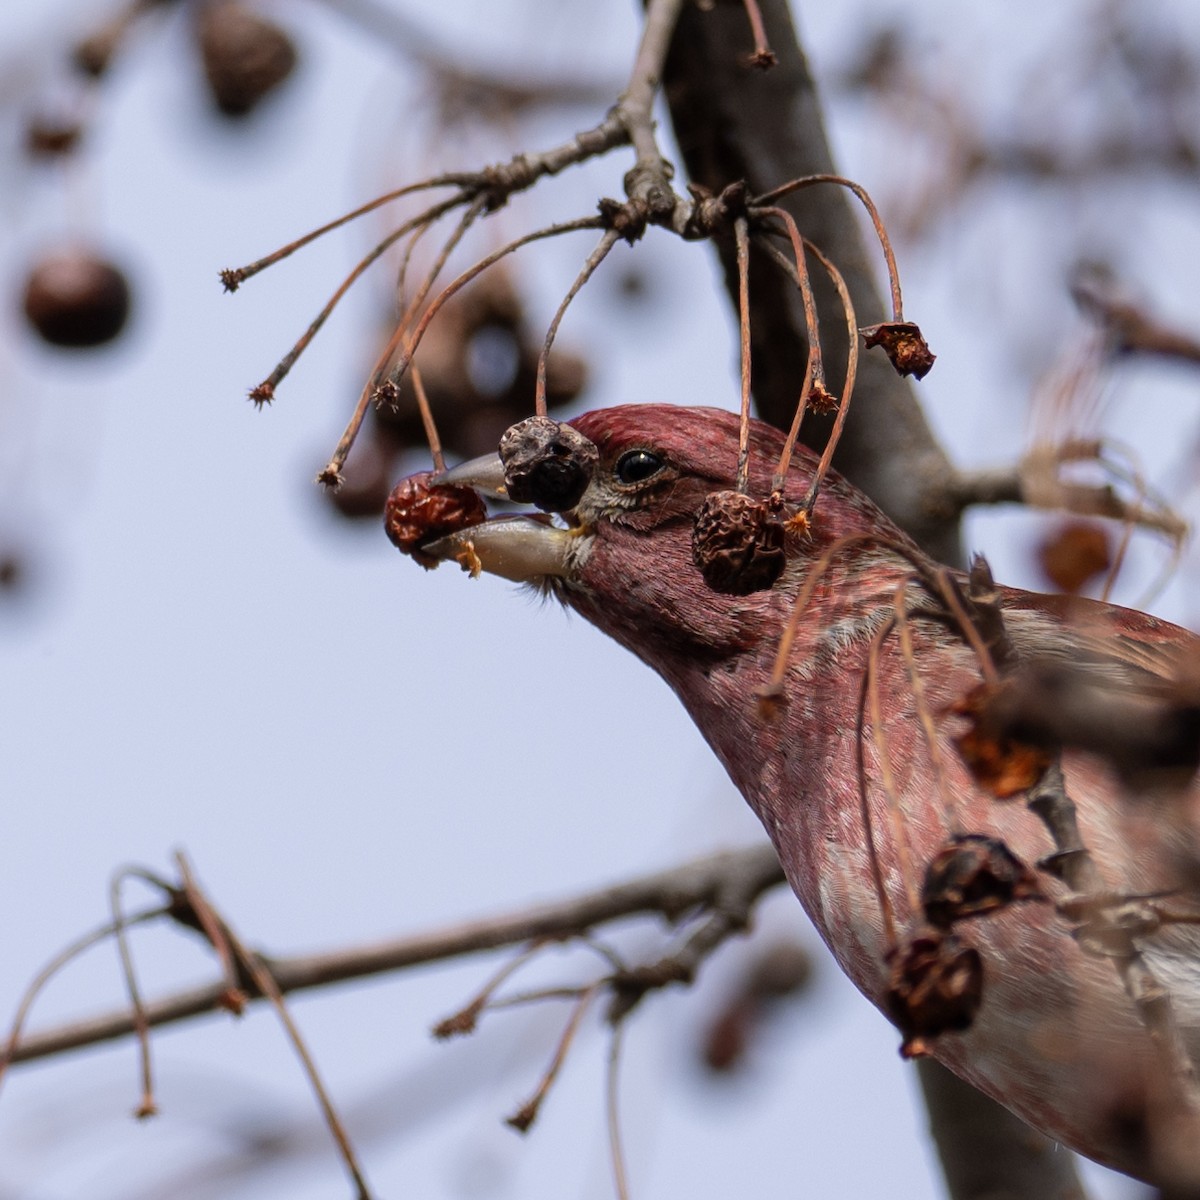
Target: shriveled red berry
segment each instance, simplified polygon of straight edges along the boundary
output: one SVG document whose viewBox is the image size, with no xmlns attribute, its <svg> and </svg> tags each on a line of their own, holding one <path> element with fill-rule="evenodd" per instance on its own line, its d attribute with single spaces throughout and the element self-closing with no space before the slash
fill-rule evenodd
<svg viewBox="0 0 1200 1200">
<path fill-rule="evenodd" d="M 1009 799 L 1031 788 L 1038 782 L 1054 757 L 1045 746 L 1020 741 L 1010 736 L 994 718 L 992 709 L 1012 685 L 1002 681 L 996 684 L 980 683 L 954 705 L 950 711 L 969 720 L 967 728 L 952 738 L 960 756 L 976 781 L 999 799 Z"/>
<path fill-rule="evenodd" d="M 982 834 L 955 834 L 927 866 L 921 899 L 926 918 L 935 926 L 948 929 L 955 921 L 996 911 L 1016 901 L 1040 898 L 1035 877 L 1026 865 L 1011 852 L 1002 840 Z"/>
<path fill-rule="evenodd" d="M 890 960 L 890 978 L 885 1000 L 888 1013 L 903 1035 L 901 1055 L 906 1058 L 924 1057 L 930 1053 L 932 1040 L 947 1032 L 960 1032 L 970 1027 L 982 1001 L 984 974 L 982 958 L 974 948 L 963 945 L 953 934 L 930 927 L 922 927 L 907 936 Z"/>
<path fill-rule="evenodd" d="M 235 118 L 246 116 L 273 90 L 285 81 L 293 71 L 297 60 L 296 48 L 288 34 L 277 25 L 248 10 L 234 0 L 211 0 L 200 9 L 197 24 L 197 34 L 202 61 L 212 100 L 222 114 Z"/>
<path fill-rule="evenodd" d="M 483 500 L 472 488 L 464 486 L 431 484 L 432 472 L 423 472 L 401 480 L 393 489 L 387 500 L 384 511 L 384 522 L 387 536 L 401 551 L 411 556 L 426 569 L 434 569 L 440 560 L 423 552 L 422 546 L 461 530 L 485 522 L 487 515 Z"/>
<path fill-rule="evenodd" d="M 1072 521 L 1062 525 L 1041 543 L 1037 551 L 1038 562 L 1046 577 L 1058 591 L 1072 595 L 1077 594 L 1098 575 L 1109 570 L 1113 561 L 1108 531 L 1097 523 L 1085 521 Z"/>
<path fill-rule="evenodd" d="M 932 367 L 936 359 L 925 340 L 918 325 L 910 322 L 884 322 L 860 329 L 867 347 L 880 346 L 887 355 L 898 373 L 922 379 Z"/>
<path fill-rule="evenodd" d="M 544 512 L 567 512 L 577 505 L 593 476 L 599 456 L 595 445 L 572 427 L 546 417 L 534 416 L 519 422 L 509 428 L 500 440 L 499 454 L 505 468 L 505 486 L 509 498 L 518 503 L 531 503 Z"/>
<path fill-rule="evenodd" d="M 75 348 L 95 347 L 115 339 L 123 329 L 130 311 L 130 289 L 124 274 L 109 261 L 86 249 L 70 249 L 49 254 L 36 263 L 27 279 L 24 292 L 23 308 L 26 318 L 44 340 L 55 346 Z"/>
<path fill-rule="evenodd" d="M 764 502 L 735 491 L 719 491 L 707 496 L 697 515 L 693 531 L 693 561 L 710 588 L 720 594 L 743 595 L 770 588 L 781 575 L 786 563 L 784 524 Z"/>
</svg>

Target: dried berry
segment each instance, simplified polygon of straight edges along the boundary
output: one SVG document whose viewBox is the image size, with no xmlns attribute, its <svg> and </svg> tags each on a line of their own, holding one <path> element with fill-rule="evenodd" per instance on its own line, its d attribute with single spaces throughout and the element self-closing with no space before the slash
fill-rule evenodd
<svg viewBox="0 0 1200 1200">
<path fill-rule="evenodd" d="M 1112 560 L 1108 531 L 1096 522 L 1072 521 L 1062 525 L 1041 543 L 1037 552 L 1038 561 L 1047 579 L 1059 591 L 1071 595 L 1078 594 L 1095 577 L 1109 570 Z"/>
<path fill-rule="evenodd" d="M 66 155 L 72 152 L 78 145 L 83 133 L 82 125 L 72 118 L 56 115 L 38 115 L 30 118 L 24 130 L 24 144 L 26 152 L 33 158 L 52 158 Z"/>
<path fill-rule="evenodd" d="M 509 498 L 518 503 L 529 503 L 546 512 L 566 512 L 577 505 L 592 478 L 598 459 L 598 451 L 593 443 L 570 426 L 545 417 L 535 416 L 512 425 L 500 439 L 499 454 L 505 468 L 505 486 Z"/>
<path fill-rule="evenodd" d="M 868 348 L 878 346 L 882 347 L 898 373 L 922 379 L 932 367 L 936 357 L 930 350 L 918 326 L 910 322 L 886 322 L 860 329 Z"/>
<path fill-rule="evenodd" d="M 960 1032 L 970 1027 L 982 1001 L 983 963 L 978 951 L 962 944 L 952 933 L 927 927 L 910 934 L 891 957 L 889 986 L 885 996 L 887 1012 L 903 1036 L 900 1054 L 906 1058 L 924 1057 L 932 1052 L 931 1041 L 946 1032 Z"/>
<path fill-rule="evenodd" d="M 1052 760 L 1050 752 L 1044 747 L 1016 740 L 999 729 L 989 709 L 1006 684 L 978 684 L 951 711 L 970 719 L 969 727 L 953 739 L 963 761 L 977 782 L 998 798 L 1007 799 L 1027 790 L 1039 781 Z"/>
<path fill-rule="evenodd" d="M 287 79 L 295 67 L 298 54 L 289 35 L 275 24 L 247 10 L 233 0 L 214 0 L 200 8 L 197 26 L 197 36 L 205 74 L 213 102 L 222 114 L 235 118 L 246 116 L 274 89 Z"/>
<path fill-rule="evenodd" d="M 448 535 L 481 523 L 487 519 L 486 509 L 480 496 L 471 487 L 431 484 L 432 473 L 424 472 L 401 480 L 388 497 L 384 514 L 385 530 L 390 540 L 403 552 L 410 555 L 428 570 L 439 565 L 439 560 L 423 552 L 421 547 Z"/>
<path fill-rule="evenodd" d="M 693 531 L 693 560 L 709 587 L 718 593 L 739 596 L 770 588 L 780 576 L 786 563 L 784 525 L 764 502 L 735 491 L 721 491 L 708 494 L 697 515 Z"/>
<path fill-rule="evenodd" d="M 25 284 L 23 307 L 26 318 L 46 342 L 59 347 L 82 348 L 98 346 L 116 338 L 125 325 L 130 309 L 130 291 L 125 276 L 111 263 L 85 248 L 50 253 L 35 264 Z"/>
<path fill-rule="evenodd" d="M 955 921 L 996 911 L 1014 902 L 1039 897 L 1035 876 L 999 839 L 979 834 L 958 834 L 953 836 L 928 865 L 921 898 L 926 917 L 933 925 L 948 929 Z"/>
</svg>

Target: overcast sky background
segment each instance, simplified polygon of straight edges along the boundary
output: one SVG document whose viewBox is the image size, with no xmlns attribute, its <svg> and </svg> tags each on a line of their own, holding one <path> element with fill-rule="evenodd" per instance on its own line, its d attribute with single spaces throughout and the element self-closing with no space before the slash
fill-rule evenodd
<svg viewBox="0 0 1200 1200">
<path fill-rule="evenodd" d="M 327 512 L 310 482 L 344 425 L 367 363 L 386 272 L 352 295 L 264 413 L 244 401 L 385 224 L 341 230 L 227 297 L 216 271 L 250 260 L 398 181 L 506 155 L 505 148 L 445 144 L 422 123 L 422 84 L 395 52 L 316 2 L 269 8 L 297 34 L 304 66 L 288 91 L 245 126 L 230 128 L 208 114 L 180 15 L 151 23 L 104 88 L 83 169 L 69 176 L 16 165 L 18 119 L 93 8 L 60 0 L 16 0 L 0 8 L 0 271 L 0 537 L 29 555 L 29 588 L 0 602 L 0 778 L 4 834 L 0 894 L 0 1014 L 54 950 L 106 918 L 108 878 L 123 863 L 169 872 L 172 850 L 185 847 L 215 902 L 248 942 L 280 953 L 371 940 L 575 893 L 762 835 L 666 687 L 589 627 L 497 580 L 419 571 L 371 527 L 353 530 Z M 695 1062 L 698 1035 L 747 949 L 731 946 L 694 993 L 653 996 L 627 1030 L 623 1113 L 633 1196 L 939 1195 L 912 1072 L 897 1059 L 895 1034 L 822 957 L 813 991 L 732 1083 L 706 1081 Z M 496 962 L 475 960 L 297 998 L 293 1007 L 381 1197 L 612 1196 L 604 1143 L 602 1026 L 591 1020 L 533 1131 L 524 1141 L 501 1124 L 538 1082 L 566 1012 L 552 1009 L 491 1015 L 476 1038 L 434 1046 L 427 1029 L 469 999 Z M 137 1059 L 131 1042 L 12 1073 L 0 1092 L 0 1198 L 327 1197 L 349 1189 L 290 1050 L 269 1012 L 214 1017 L 154 1035 L 160 1118 L 136 1124 Z M 1025 443 L 1031 381 L 1079 329 L 1063 287 L 1062 265 L 1087 246 L 1115 255 L 1171 317 L 1193 324 L 1200 237 L 1194 190 L 1142 181 L 1100 194 L 999 189 L 900 253 L 907 307 L 940 357 L 920 394 L 960 463 L 1011 461 Z M 586 354 L 592 376 L 584 407 L 652 399 L 736 405 L 730 317 L 707 251 L 654 233 L 632 251 L 622 247 L 567 315 L 560 342 Z M 402 6 L 445 45 L 476 60 L 621 85 L 637 30 L 632 5 L 451 3 Z M 930 61 L 993 122 L 1030 99 L 1031 73 L 1057 38 L 1076 46 L 1086 5 L 1021 5 L 987 17 L 931 2 L 869 9 L 911 15 Z M 128 263 L 139 301 L 129 336 L 101 354 L 67 357 L 35 345 L 20 326 L 17 282 L 37 249 L 82 228 Z M 1134 367 L 1117 375 L 1107 425 L 1139 448 L 1153 477 L 1177 500 L 1195 480 L 1196 378 L 1177 368 Z M 882 198 L 901 195 L 922 154 L 897 144 L 863 104 L 834 105 L 833 130 L 843 166 Z M 505 233 L 590 211 L 598 194 L 617 194 L 627 155 L 560 179 L 504 216 Z M 35 1012 L 34 1027 L 121 1003 L 115 952 L 103 948 L 71 967 Z M 1046 518 L 1002 512 L 971 519 L 969 545 L 987 552 L 1001 580 L 1037 586 L 1029 551 Z M 543 325 L 591 246 L 591 234 L 540 248 L 518 266 L 535 325 Z M 201 946 L 170 933 L 137 937 L 137 962 L 148 994 L 214 976 Z M 798 14 L 820 77 L 850 61 L 867 5 Z M 529 149 L 551 144 L 598 119 L 600 104 L 538 122 L 521 134 Z M 762 909 L 765 931 L 816 941 L 794 901 L 779 893 Z M 1194 554 L 1156 610 L 1197 625 Z M 1200 14 L 1183 0 L 1151 6 L 1152 15 L 1200 46 Z M 301 1150 L 280 1165 L 246 1166 L 247 1144 L 294 1136 Z M 1161 546 L 1135 546 L 1127 601 L 1165 560 Z M 591 960 L 554 956 L 531 980 L 582 979 Z M 631 302 L 617 283 L 631 262 L 646 274 L 646 298 Z M 1138 1189 L 1109 1177 L 1097 1195 L 1130 1198 Z M 627 943 L 654 952 L 648 927 Z"/>
</svg>

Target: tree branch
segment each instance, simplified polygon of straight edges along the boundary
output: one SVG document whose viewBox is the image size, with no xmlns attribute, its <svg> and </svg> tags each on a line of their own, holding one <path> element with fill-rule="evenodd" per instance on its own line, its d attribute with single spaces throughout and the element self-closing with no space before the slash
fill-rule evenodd
<svg viewBox="0 0 1200 1200">
<path fill-rule="evenodd" d="M 571 939 L 598 925 L 635 914 L 658 914 L 673 923 L 694 912 L 712 909 L 713 919 L 701 926 L 701 938 L 715 946 L 724 937 L 714 935 L 719 930 L 728 933 L 731 919 L 743 926 L 746 918 L 726 915 L 732 899 L 748 905 L 785 879 L 773 849 L 767 844 L 723 852 L 667 870 L 580 896 L 428 932 L 329 952 L 283 957 L 255 955 L 270 973 L 281 994 L 310 989 L 541 939 Z M 131 1012 L 120 1010 L 53 1028 L 21 1039 L 11 1050 L 12 1063 L 26 1062 L 128 1036 L 135 1029 Z M 223 1009 L 229 985 L 224 981 L 184 991 L 145 1005 L 145 1023 L 152 1027 L 174 1023 Z M 693 946 L 690 939 L 682 953 L 693 970 L 703 946 Z M 262 995 L 247 989 L 247 1000 L 262 1000 Z"/>
</svg>

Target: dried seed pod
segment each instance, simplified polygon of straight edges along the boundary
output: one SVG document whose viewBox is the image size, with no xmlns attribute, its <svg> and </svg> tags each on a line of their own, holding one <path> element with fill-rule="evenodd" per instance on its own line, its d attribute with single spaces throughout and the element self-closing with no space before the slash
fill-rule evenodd
<svg viewBox="0 0 1200 1200">
<path fill-rule="evenodd" d="M 423 472 L 401 480 L 392 491 L 387 500 L 384 513 L 385 530 L 390 540 L 403 552 L 411 556 L 426 569 L 432 569 L 439 565 L 439 560 L 423 552 L 421 547 L 440 538 L 481 523 L 487 519 L 486 508 L 480 496 L 471 487 L 431 484 L 432 472 Z"/>
<path fill-rule="evenodd" d="M 1044 747 L 1016 740 L 999 728 L 990 713 L 991 706 L 1013 685 L 1002 681 L 997 684 L 979 684 L 950 710 L 968 718 L 970 723 L 967 729 L 953 739 L 960 756 L 977 782 L 999 799 L 1007 799 L 1027 790 L 1039 781 L 1052 760 L 1052 754 Z"/>
<path fill-rule="evenodd" d="M 234 0 L 213 0 L 200 8 L 197 23 L 197 37 L 205 74 L 213 102 L 223 115 L 234 118 L 245 117 L 273 90 L 287 79 L 295 67 L 298 54 L 289 35 L 277 25 L 247 10 Z"/>
<path fill-rule="evenodd" d="M 505 468 L 505 485 L 509 498 L 518 503 L 531 503 L 545 512 L 566 512 L 577 505 L 592 478 L 598 459 L 598 451 L 593 443 L 570 426 L 545 417 L 534 416 L 512 425 L 500 439 L 499 454 Z"/>
<path fill-rule="evenodd" d="M 982 1001 L 983 963 L 978 951 L 963 944 L 951 933 L 925 926 L 910 934 L 891 956 L 889 985 L 885 997 L 887 1012 L 904 1037 L 900 1051 L 903 1058 L 923 1057 L 931 1053 L 931 1041 L 946 1032 L 960 1032 L 970 1027 Z"/>
<path fill-rule="evenodd" d="M 1071 595 L 1078 594 L 1093 579 L 1110 568 L 1112 560 L 1108 531 L 1101 525 L 1086 521 L 1071 521 L 1060 526 L 1039 545 L 1037 552 L 1038 562 L 1047 579 L 1059 591 Z"/>
<path fill-rule="evenodd" d="M 921 899 L 926 918 L 935 926 L 948 929 L 955 921 L 996 911 L 1016 901 L 1040 898 L 1035 876 L 999 839 L 981 834 L 955 834 L 927 866 Z"/>
<path fill-rule="evenodd" d="M 708 494 L 697 515 L 693 531 L 693 561 L 710 588 L 718 593 L 741 596 L 770 588 L 778 580 L 786 563 L 784 525 L 766 503 L 735 491 L 720 491 Z"/>
<path fill-rule="evenodd" d="M 26 318 L 45 341 L 58 347 L 85 348 L 98 346 L 115 339 L 124 327 L 130 310 L 130 290 L 125 277 L 114 265 L 88 249 L 71 249 L 47 254 L 36 263 L 27 279 L 24 291 L 23 308 Z"/>
<path fill-rule="evenodd" d="M 909 322 L 885 322 L 860 329 L 868 348 L 878 346 L 882 347 L 898 373 L 922 379 L 932 367 L 936 357 L 929 348 L 917 324 Z"/>
</svg>

